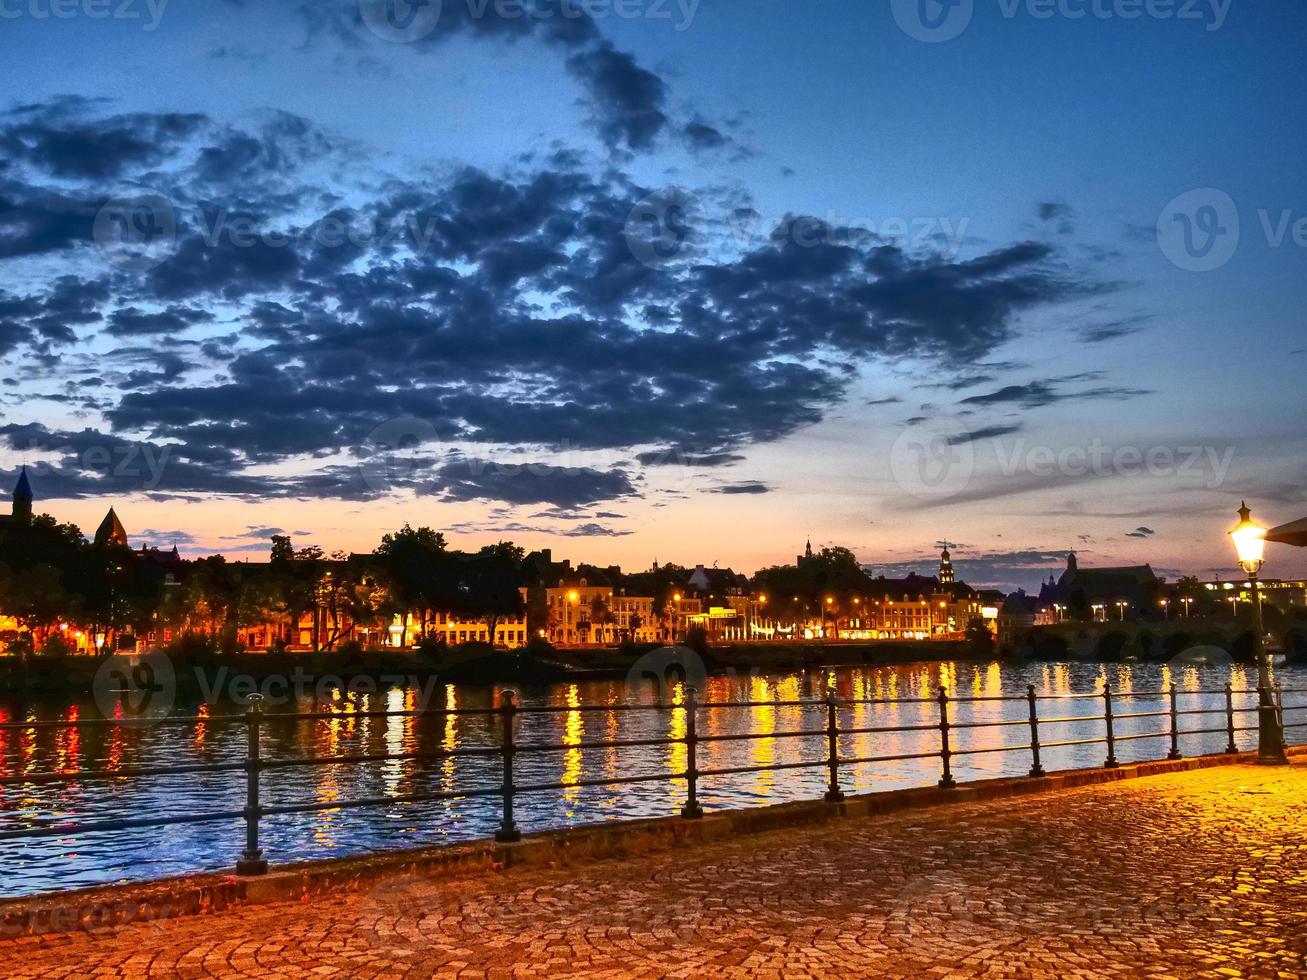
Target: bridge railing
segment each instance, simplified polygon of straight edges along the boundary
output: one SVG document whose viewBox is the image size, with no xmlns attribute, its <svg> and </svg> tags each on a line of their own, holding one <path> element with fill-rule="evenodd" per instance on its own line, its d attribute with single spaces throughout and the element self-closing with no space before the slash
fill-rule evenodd
<svg viewBox="0 0 1307 980">
<path fill-rule="evenodd" d="M 1117 746 L 1123 742 L 1158 740 L 1167 745 L 1166 759 L 1181 759 L 1183 740 L 1199 735 L 1224 734 L 1226 753 L 1237 753 L 1237 733 L 1256 731 L 1258 725 L 1241 723 L 1258 705 L 1239 706 L 1238 699 L 1261 696 L 1261 690 L 1207 689 L 1180 691 L 1175 684 L 1162 690 L 1114 691 L 1110 685 L 1090 694 L 1037 694 L 1032 684 L 1024 695 L 952 697 L 942 688 L 929 698 L 841 698 L 831 689 L 823 699 L 699 702 L 694 688 L 686 688 L 681 703 L 520 706 L 511 692 L 505 692 L 496 707 L 338 712 L 265 713 L 260 696 L 251 696 L 245 713 L 152 719 L 151 724 L 184 726 L 222 722 L 246 727 L 245 759 L 237 761 L 58 772 L 37 772 L 0 776 L 0 787 L 45 783 L 75 783 L 159 776 L 223 774 L 244 775 L 244 806 L 206 812 L 92 820 L 35 819 L 29 827 L 0 831 L 0 840 L 36 839 L 179 825 L 243 821 L 246 843 L 235 866 L 238 874 L 255 875 L 268 870 L 260 840 L 261 822 L 270 817 L 393 805 L 486 798 L 499 800 L 497 842 L 511 843 L 521 839 L 514 806 L 523 795 L 661 782 L 685 782 L 686 790 L 679 817 L 690 820 L 701 818 L 700 783 L 735 775 L 805 769 L 825 769 L 825 801 L 843 801 L 842 777 L 853 766 L 939 759 L 938 787 L 955 788 L 954 758 L 995 753 L 1023 753 L 1030 762 L 1027 779 L 1044 778 L 1043 751 L 1060 748 L 1103 744 L 1105 768 L 1118 768 Z M 495 728 L 499 744 L 414 751 L 262 758 L 262 739 L 267 727 L 304 721 L 464 715 L 488 719 Z M 263 775 L 288 768 L 407 761 L 475 759 L 497 759 L 500 777 L 495 784 L 450 790 L 271 804 L 263 801 Z M 514 764 L 520 756 L 538 753 L 678 747 L 684 750 L 685 768 L 673 772 L 518 783 Z M 518 743 L 518 717 L 575 712 L 683 712 L 685 730 L 677 736 Z M 819 757 L 795 761 L 701 769 L 698 749 L 705 744 L 781 739 L 822 740 L 824 751 Z M 755 711 L 761 708 L 806 708 L 823 720 L 820 726 L 781 731 L 699 734 L 698 719 L 707 712 Z M 840 740 L 848 736 L 934 733 L 928 750 L 874 755 L 846 754 Z M 918 705 L 931 719 L 917 724 L 865 725 L 842 723 L 841 712 L 874 707 Z M 3 722 L 0 732 L 126 726 L 140 723 L 127 719 Z M 1024 717 L 989 720 L 958 720 L 958 706 L 1021 702 L 1029 707 Z M 958 747 L 955 734 L 990 729 L 1019 729 L 1028 733 L 1024 743 Z M 1284 705 L 1283 695 L 1307 695 L 1307 688 L 1282 689 L 1277 683 L 1271 694 L 1281 713 L 1307 711 L 1307 704 Z M 1066 725 L 1093 725 L 1099 733 L 1092 737 L 1058 737 Z M 1182 698 L 1224 696 L 1221 707 L 1182 707 Z M 1157 720 L 1156 731 L 1120 731 L 1121 721 Z M 1148 701 L 1163 701 L 1158 710 L 1124 710 Z M 1307 728 L 1306 719 L 1283 723 L 1286 731 Z M 1097 713 L 1077 712 L 1076 704 L 1102 706 Z"/>
</svg>

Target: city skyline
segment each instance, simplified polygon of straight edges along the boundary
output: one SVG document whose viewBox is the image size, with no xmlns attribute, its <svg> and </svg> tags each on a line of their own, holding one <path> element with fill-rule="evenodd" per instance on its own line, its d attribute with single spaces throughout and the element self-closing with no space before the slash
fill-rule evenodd
<svg viewBox="0 0 1307 980">
<path fill-rule="evenodd" d="M 752 569 L 787 560 L 805 536 L 896 571 L 927 562 L 935 540 L 955 539 L 961 577 L 1031 589 L 1074 548 L 1096 565 L 1151 563 L 1162 574 L 1237 575 L 1227 535 L 1240 499 L 1268 526 L 1303 517 L 1301 246 L 1294 179 L 1305 137 L 1280 121 L 1293 112 L 1291 87 L 1267 85 L 1265 65 L 1291 66 L 1307 13 L 1209 4 L 1192 16 L 1035 16 L 1026 5 L 976 5 L 954 38 L 904 19 L 904 4 L 821 14 L 768 2 L 746 21 L 718 5 L 578 8 L 548 0 L 517 16 L 502 4 L 423 7 L 405 29 L 378 20 L 383 3 L 129 5 L 139 18 L 42 17 L 28 4 L 3 23 L 23 95 L 1 114 L 0 351 L 5 361 L 0 480 L 30 462 L 48 511 L 92 529 L 111 500 L 138 538 L 196 553 L 256 554 L 274 527 L 330 549 L 361 550 L 403 522 L 432 525 L 472 547 L 507 538 L 629 568 L 678 559 Z M 1271 550 L 1267 574 L 1304 575 L 1303 558 Z M 1004 141 L 993 134 L 1039 131 L 1039 140 Z"/>
</svg>

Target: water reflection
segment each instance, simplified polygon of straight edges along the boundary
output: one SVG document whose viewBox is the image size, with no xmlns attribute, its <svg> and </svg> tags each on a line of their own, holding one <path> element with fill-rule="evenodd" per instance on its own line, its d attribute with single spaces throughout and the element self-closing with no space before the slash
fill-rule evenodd
<svg viewBox="0 0 1307 980">
<path fill-rule="evenodd" d="M 1213 729 L 1181 740 L 1186 755 L 1224 749 L 1224 684 L 1245 693 L 1257 677 L 1248 667 L 1002 663 L 923 664 L 763 676 L 710 678 L 701 702 L 821 700 L 828 683 L 847 704 L 839 711 L 841 753 L 846 759 L 937 753 L 939 710 L 934 698 L 941 683 L 956 695 L 986 700 L 951 705 L 955 724 L 1010 721 L 999 728 L 959 728 L 953 732 L 954 772 L 959 780 L 1025 773 L 1029 769 L 1027 684 L 1043 696 L 1091 695 L 1109 682 L 1121 700 L 1118 734 L 1147 736 L 1118 743 L 1121 761 L 1161 757 L 1166 753 L 1167 697 L 1135 696 L 1176 684 L 1188 707 L 1220 709 L 1214 716 L 1186 716 L 1182 729 Z M 327 803 L 498 786 L 500 770 L 496 755 L 451 759 L 447 753 L 466 748 L 498 748 L 501 734 L 495 717 L 453 712 L 496 706 L 501 692 L 491 688 L 446 686 L 436 691 L 438 712 L 369 718 L 374 710 L 413 712 L 421 706 L 418 690 L 398 687 L 355 699 L 336 692 L 294 706 L 326 717 L 310 721 L 279 720 L 271 707 L 260 746 L 266 759 L 401 756 L 362 764 L 335 763 L 270 769 L 264 776 L 266 804 Z M 517 762 L 520 784 L 561 783 L 562 791 L 527 794 L 519 802 L 519 821 L 526 829 L 675 813 L 685 800 L 683 778 L 594 788 L 580 784 L 598 778 L 682 774 L 688 764 L 686 745 L 582 749 L 582 742 L 684 737 L 688 723 L 683 685 L 670 686 L 661 711 L 583 711 L 581 706 L 657 701 L 653 687 L 629 690 L 617 681 L 597 681 L 521 691 L 521 706 L 551 705 L 565 710 L 518 716 L 519 744 L 558 743 L 560 751 L 522 753 Z M 10 870 L 6 890 L 22 893 L 228 867 L 241 844 L 238 821 L 171 828 L 151 832 L 0 842 L 0 858 Z M 239 705 L 179 706 L 198 720 L 186 726 L 0 729 L 0 774 L 121 772 L 129 767 L 244 760 L 246 730 L 220 716 L 239 713 Z M 272 860 L 300 859 L 489 836 L 499 819 L 494 799 L 458 799 L 422 804 L 330 809 L 266 820 L 263 840 Z M 239 772 L 0 785 L 0 829 L 14 829 L 49 819 L 107 819 L 165 812 L 203 813 L 243 807 L 243 775 Z M 696 718 L 702 737 L 753 734 L 763 738 L 701 742 L 697 764 L 708 771 L 786 765 L 824 759 L 825 707 L 702 708 Z M 827 773 L 817 766 L 705 777 L 698 791 L 706 809 L 821 797 Z M 839 776 L 846 791 L 863 792 L 932 784 L 940 776 L 938 757 L 844 765 Z M 1054 745 L 1102 736 L 1102 721 L 1050 724 L 1041 730 L 1047 770 L 1102 765 L 1103 745 Z M 97 719 L 91 701 L 0 703 L 0 723 Z M 1040 703 L 1043 718 L 1100 715 L 1103 702 L 1092 697 Z M 1307 669 L 1280 671 L 1287 687 L 1307 687 Z M 855 731 L 920 725 L 918 732 Z M 1239 732 L 1238 745 L 1250 748 L 1256 733 Z M 783 737 L 795 730 L 812 730 L 811 738 Z M 1250 706 L 1254 699 L 1237 693 L 1236 706 Z"/>
</svg>

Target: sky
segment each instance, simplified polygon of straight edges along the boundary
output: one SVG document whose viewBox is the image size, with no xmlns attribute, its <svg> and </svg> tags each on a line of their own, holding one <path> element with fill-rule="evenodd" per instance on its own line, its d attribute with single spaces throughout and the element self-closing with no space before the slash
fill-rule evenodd
<svg viewBox="0 0 1307 980">
<path fill-rule="evenodd" d="M 784 3 L 765 0 L 0 0 L 0 359 L 0 481 L 28 465 L 40 509 L 91 531 L 112 503 L 136 543 L 260 558 L 273 532 L 330 550 L 366 550 L 403 522 L 440 528 L 462 549 L 506 539 L 581 561 L 643 569 L 653 561 L 753 569 L 790 560 L 805 544 L 846 546 L 878 572 L 930 571 L 940 542 L 951 541 L 960 575 L 976 585 L 1034 588 L 1076 548 L 1083 566 L 1150 563 L 1162 574 L 1234 575 L 1227 532 L 1243 499 L 1267 525 L 1307 516 L 1303 378 L 1307 203 L 1302 196 L 1305 7 L 1234 0 L 983 0 Z M 1305 556 L 1272 545 L 1266 575 L 1307 575 Z"/>
</svg>

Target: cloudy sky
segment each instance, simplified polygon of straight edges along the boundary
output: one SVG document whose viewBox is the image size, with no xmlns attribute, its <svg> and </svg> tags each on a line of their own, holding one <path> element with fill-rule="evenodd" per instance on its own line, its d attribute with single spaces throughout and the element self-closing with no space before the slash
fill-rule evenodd
<svg viewBox="0 0 1307 980">
<path fill-rule="evenodd" d="M 1307 232 L 1301 116 L 1307 7 L 1222 0 L 773 2 L 769 0 L 443 0 L 59 0 L 2 0 L 0 27 L 8 99 L 0 115 L 0 473 L 7 482 L 27 462 L 43 509 L 92 529 L 112 501 L 136 541 L 252 556 L 275 528 L 330 549 L 365 549 L 404 520 L 441 527 L 463 548 L 505 538 L 579 559 L 644 568 L 652 559 L 752 568 L 791 558 L 804 542 L 845 545 L 886 572 L 916 565 L 946 538 L 973 582 L 1033 585 L 1074 546 L 1087 564 L 1151 562 L 1166 573 L 1210 574 L 1231 564 L 1225 533 L 1242 496 L 1269 523 L 1307 516 L 1303 433 Z M 1307 573 L 1299 555 L 1272 552 L 1268 574 Z"/>
</svg>

